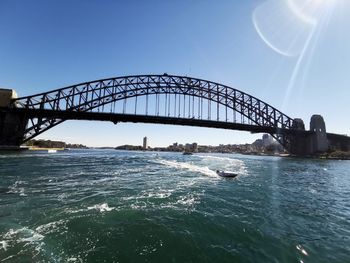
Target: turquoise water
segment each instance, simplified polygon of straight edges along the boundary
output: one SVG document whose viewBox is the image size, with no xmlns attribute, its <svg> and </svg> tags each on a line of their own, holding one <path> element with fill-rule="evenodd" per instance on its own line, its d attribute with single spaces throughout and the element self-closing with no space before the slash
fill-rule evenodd
<svg viewBox="0 0 350 263">
<path fill-rule="evenodd" d="M 126 152 L 110 150 L 76 150 L 51 154 L 45 153 L 24 153 L 0 155 L 0 262 L 306 262 L 350 262 L 350 161 L 311 160 L 222 154 L 201 154 L 186 156 L 176 153 Z M 224 169 L 238 171 L 239 177 L 234 179 L 221 178 L 216 175 L 215 169 Z"/>
</svg>

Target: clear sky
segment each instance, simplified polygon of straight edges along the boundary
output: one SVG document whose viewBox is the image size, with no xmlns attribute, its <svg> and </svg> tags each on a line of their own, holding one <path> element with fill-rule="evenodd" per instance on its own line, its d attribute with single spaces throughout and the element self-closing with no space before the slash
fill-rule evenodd
<svg viewBox="0 0 350 263">
<path fill-rule="evenodd" d="M 113 1 L 23 0 L 0 0 L 0 87 L 14 88 L 21 97 L 90 80 L 134 74 L 165 73 L 203 78 L 228 85 L 253 95 L 274 106 L 293 118 L 302 118 L 308 128 L 311 115 L 317 113 L 325 118 L 327 131 L 350 135 L 350 76 L 349 72 L 350 66 L 350 0 L 241 0 L 203 1 L 185 0 Z M 252 135 L 247 132 L 228 131 L 215 129 L 128 123 L 115 125 L 106 122 L 68 121 L 42 134 L 39 138 L 64 140 L 73 143 L 81 143 L 91 146 L 114 146 L 128 143 L 141 145 L 143 136 L 149 137 L 151 146 L 164 146 L 176 141 L 180 143 L 195 142 L 201 144 L 240 143 L 251 142 L 262 135 Z"/>
</svg>

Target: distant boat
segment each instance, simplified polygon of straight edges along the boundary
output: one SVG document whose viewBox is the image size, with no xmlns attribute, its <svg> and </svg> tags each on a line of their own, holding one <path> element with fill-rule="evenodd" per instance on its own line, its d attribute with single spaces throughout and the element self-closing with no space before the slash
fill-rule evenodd
<svg viewBox="0 0 350 263">
<path fill-rule="evenodd" d="M 229 171 L 217 170 L 216 172 L 219 176 L 224 177 L 228 177 L 233 178 L 237 176 L 239 174 L 234 172 Z"/>
<path fill-rule="evenodd" d="M 193 155 L 193 153 L 188 151 L 186 151 L 182 153 L 184 154 L 182 155 Z"/>
<path fill-rule="evenodd" d="M 55 149 L 50 149 L 49 148 L 48 153 L 56 153 L 58 151 Z"/>
</svg>

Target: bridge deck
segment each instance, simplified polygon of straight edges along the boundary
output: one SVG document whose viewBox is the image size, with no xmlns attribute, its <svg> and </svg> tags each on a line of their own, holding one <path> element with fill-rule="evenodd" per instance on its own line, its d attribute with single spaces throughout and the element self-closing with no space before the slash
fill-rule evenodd
<svg viewBox="0 0 350 263">
<path fill-rule="evenodd" d="M 85 112 L 73 111 L 39 110 L 35 109 L 12 108 L 11 111 L 22 114 L 29 118 L 53 118 L 65 120 L 83 120 L 110 121 L 114 123 L 122 122 L 145 123 L 162 124 L 177 125 L 190 126 L 214 128 L 247 131 L 254 133 L 287 134 L 310 134 L 313 132 L 307 131 L 303 131 L 288 129 L 284 129 L 273 127 L 261 126 L 246 124 L 201 119 L 187 118 L 169 117 L 149 115 L 122 114 L 112 113 Z"/>
</svg>

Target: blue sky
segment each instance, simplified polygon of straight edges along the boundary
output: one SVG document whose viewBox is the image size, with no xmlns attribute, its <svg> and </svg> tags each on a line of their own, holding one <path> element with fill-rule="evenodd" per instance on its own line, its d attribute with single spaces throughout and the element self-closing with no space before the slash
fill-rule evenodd
<svg viewBox="0 0 350 263">
<path fill-rule="evenodd" d="M 345 0 L 310 0 L 318 2 L 334 1 L 334 7 L 327 17 L 317 15 L 318 9 L 307 10 L 305 15 L 317 17 L 319 24 L 314 27 L 313 36 L 302 53 L 310 25 L 301 26 L 292 30 L 283 23 L 289 19 L 297 20 L 297 14 L 288 9 L 287 1 L 278 0 L 284 7 L 278 6 L 276 0 L 208 1 L 155 1 L 36 1 L 1 0 L 0 5 L 0 86 L 15 89 L 20 97 L 91 80 L 134 74 L 165 73 L 191 76 L 210 80 L 231 86 L 253 95 L 274 106 L 293 118 L 302 118 L 308 128 L 311 115 L 316 113 L 323 115 L 329 132 L 350 134 L 349 114 L 350 82 L 349 72 L 350 64 L 349 3 Z M 103 122 L 68 121 L 39 136 L 46 139 L 56 139 L 93 146 L 132 144 L 142 144 L 142 136 L 148 136 L 151 146 L 164 146 L 176 141 L 180 143 L 196 142 L 200 144 L 241 143 L 250 142 L 261 136 L 243 132 L 188 127 L 129 123 L 115 125 Z M 254 22 L 260 26 L 266 37 L 277 47 L 281 47 L 294 37 L 293 33 L 303 28 L 295 50 L 302 52 L 287 57 L 273 50 L 258 33 Z M 300 1 L 294 0 L 297 6 Z"/>
</svg>

